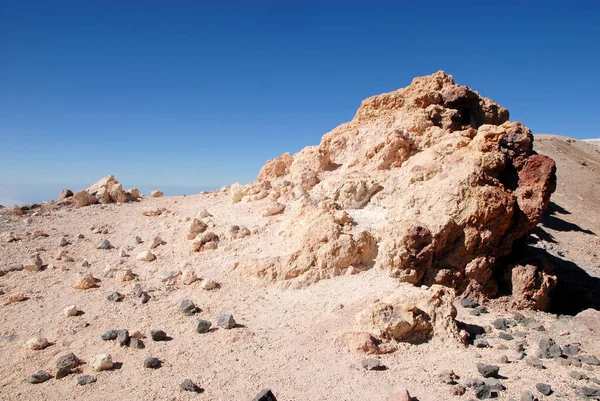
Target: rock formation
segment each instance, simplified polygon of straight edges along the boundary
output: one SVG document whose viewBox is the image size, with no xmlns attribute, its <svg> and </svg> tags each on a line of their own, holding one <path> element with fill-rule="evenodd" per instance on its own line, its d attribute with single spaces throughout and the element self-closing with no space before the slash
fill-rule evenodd
<svg viewBox="0 0 600 401">
<path fill-rule="evenodd" d="M 82 207 L 97 203 L 112 203 L 133 201 L 139 198 L 139 191 L 135 188 L 125 191 L 120 183 L 115 179 L 113 175 L 108 175 L 97 182 L 85 190 L 79 191 L 70 197 L 74 205 L 78 207 Z M 63 193 L 61 193 L 61 200 L 63 197 Z"/>
<path fill-rule="evenodd" d="M 451 76 L 440 71 L 430 76 L 415 78 L 410 86 L 364 100 L 352 121 L 341 125 L 325 135 L 318 146 L 309 146 L 293 156 L 288 153 L 267 162 L 260 172 L 257 181 L 245 186 L 236 183 L 229 189 L 233 202 L 248 202 L 267 198 L 284 204 L 303 197 L 295 212 L 284 211 L 291 219 L 282 235 L 287 241 L 289 253 L 265 258 L 255 258 L 240 263 L 241 270 L 251 274 L 300 285 L 341 274 L 375 266 L 404 282 L 429 285 L 438 284 L 454 288 L 461 294 L 486 297 L 496 295 L 501 258 L 510 253 L 513 242 L 524 236 L 538 224 L 556 186 L 555 161 L 532 151 L 533 137 L 531 131 L 520 122 L 511 122 L 506 109 L 465 86 L 457 85 Z"/>
</svg>

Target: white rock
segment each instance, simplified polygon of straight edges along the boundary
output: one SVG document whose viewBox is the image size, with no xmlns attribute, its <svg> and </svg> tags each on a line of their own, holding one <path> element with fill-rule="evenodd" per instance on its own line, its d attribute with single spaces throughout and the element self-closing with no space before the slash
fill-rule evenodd
<svg viewBox="0 0 600 401">
<path fill-rule="evenodd" d="M 70 305 L 63 309 L 63 312 L 66 317 L 69 317 L 76 316 L 78 312 L 76 305 Z"/>
<path fill-rule="evenodd" d="M 196 281 L 198 280 L 198 278 L 194 270 L 190 269 L 188 269 L 183 272 L 182 280 L 184 285 L 190 285 Z"/>
<path fill-rule="evenodd" d="M 111 369 L 113 366 L 112 358 L 110 354 L 96 354 L 98 355 L 94 355 L 91 359 L 91 363 L 92 367 L 95 371 L 101 371 L 109 369 Z"/>
<path fill-rule="evenodd" d="M 209 280 L 204 279 L 201 285 L 201 287 L 202 289 L 207 290 L 211 290 L 217 288 L 217 283 L 213 280 L 207 279 Z"/>
<path fill-rule="evenodd" d="M 271 216 L 282 213 L 285 209 L 286 208 L 285 204 L 279 203 L 275 203 L 268 208 L 263 215 L 265 217 Z"/>
<path fill-rule="evenodd" d="M 150 262 L 155 260 L 157 258 L 156 257 L 152 252 L 148 251 L 142 251 L 144 252 L 140 252 L 137 256 L 137 260 L 141 261 L 145 261 Z"/>
<path fill-rule="evenodd" d="M 182 273 L 179 271 L 166 271 L 168 272 L 164 272 L 161 276 L 161 281 L 164 282 L 174 279 Z"/>
<path fill-rule="evenodd" d="M 50 345 L 46 338 L 39 336 L 35 336 L 37 337 L 32 338 L 25 342 L 25 348 L 31 350 L 41 350 L 49 346 Z"/>
</svg>

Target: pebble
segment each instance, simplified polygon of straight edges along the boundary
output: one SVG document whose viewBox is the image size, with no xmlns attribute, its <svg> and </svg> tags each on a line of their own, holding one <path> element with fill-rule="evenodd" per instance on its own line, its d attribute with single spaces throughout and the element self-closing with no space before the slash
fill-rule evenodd
<svg viewBox="0 0 600 401">
<path fill-rule="evenodd" d="M 118 331 L 116 330 L 109 330 L 105 331 L 100 334 L 101 339 L 105 341 L 115 340 L 116 339 L 118 335 Z"/>
<path fill-rule="evenodd" d="M 530 392 L 523 392 L 520 397 L 520 401 L 537 401 L 537 398 Z"/>
<path fill-rule="evenodd" d="M 217 321 L 217 325 L 225 329 L 231 329 L 235 327 L 236 323 L 232 315 L 230 314 L 224 314 L 220 316 L 219 317 Z"/>
<path fill-rule="evenodd" d="M 474 316 L 480 316 L 481 314 L 488 313 L 487 308 L 483 306 L 480 306 L 476 307 L 471 311 L 469 313 Z"/>
<path fill-rule="evenodd" d="M 204 390 L 198 386 L 189 379 L 186 379 L 180 384 L 180 388 L 185 391 L 187 391 L 199 393 L 203 392 Z"/>
<path fill-rule="evenodd" d="M 190 269 L 188 269 L 183 272 L 182 279 L 182 281 L 184 285 L 190 285 L 196 281 L 198 280 L 198 278 L 194 270 Z"/>
<path fill-rule="evenodd" d="M 144 359 L 143 365 L 145 368 L 149 368 L 154 369 L 160 368 L 161 364 L 161 362 L 158 358 L 154 357 L 148 357 Z"/>
<path fill-rule="evenodd" d="M 499 370 L 499 366 L 480 363 L 477 363 L 477 368 L 480 374 L 485 378 L 493 377 L 497 377 L 498 375 Z"/>
<path fill-rule="evenodd" d="M 97 249 L 101 249 L 105 250 L 112 249 L 113 247 L 111 243 L 106 239 L 105 239 L 100 242 L 100 243 L 97 247 Z"/>
<path fill-rule="evenodd" d="M 484 348 L 489 346 L 489 344 L 487 340 L 483 338 L 478 338 L 474 340 L 473 345 L 478 348 Z"/>
<path fill-rule="evenodd" d="M 581 372 L 571 371 L 569 374 L 569 376 L 576 380 L 588 380 L 588 376 Z"/>
<path fill-rule="evenodd" d="M 135 239 L 136 244 L 140 244 L 144 242 L 143 241 L 141 238 L 142 237 L 136 236 Z"/>
<path fill-rule="evenodd" d="M 163 272 L 161 276 L 161 282 L 165 282 L 176 278 L 177 277 L 178 277 L 181 272 L 179 271 L 165 271 L 167 272 Z"/>
<path fill-rule="evenodd" d="M 548 396 L 548 395 L 552 394 L 553 391 L 550 385 L 545 383 L 537 383 L 536 385 L 536 389 L 541 393 L 544 395 Z"/>
<path fill-rule="evenodd" d="M 561 347 L 557 344 L 556 344 L 554 340 L 550 338 L 541 338 L 538 344 L 539 348 L 538 356 L 541 358 L 546 359 L 560 358 L 563 354 Z"/>
<path fill-rule="evenodd" d="M 130 338 L 128 330 L 119 330 L 117 333 L 117 343 L 121 346 L 127 346 L 129 343 Z"/>
<path fill-rule="evenodd" d="M 505 332 L 500 332 L 498 335 L 498 337 L 504 340 L 505 340 L 509 341 L 514 339 L 515 338 L 511 335 Z"/>
<path fill-rule="evenodd" d="M 184 299 L 180 304 L 179 308 L 181 309 L 179 310 L 185 314 L 191 314 L 195 313 L 196 306 L 193 301 L 192 301 L 188 299 Z"/>
<path fill-rule="evenodd" d="M 132 290 L 131 295 L 134 297 L 139 297 L 142 295 L 143 291 L 143 290 L 140 284 L 135 284 L 135 285 Z"/>
<path fill-rule="evenodd" d="M 202 284 L 201 285 L 201 289 L 209 291 L 215 289 L 219 285 L 214 281 L 209 279 L 207 280 L 203 280 Z"/>
<path fill-rule="evenodd" d="M 29 377 L 28 382 L 32 384 L 37 384 L 42 383 L 48 380 L 52 377 L 49 373 L 43 370 L 39 370 L 33 374 Z"/>
<path fill-rule="evenodd" d="M 154 249 L 161 245 L 165 245 L 166 243 L 161 237 L 157 236 L 155 238 L 154 236 L 152 243 L 150 247 L 152 249 Z"/>
<path fill-rule="evenodd" d="M 146 291 L 142 292 L 139 298 L 140 298 L 142 304 L 144 304 L 148 302 L 151 298 L 151 297 Z"/>
<path fill-rule="evenodd" d="M 277 401 L 275 397 L 275 396 L 270 389 L 263 389 L 265 390 L 261 390 L 261 392 L 251 401 Z"/>
<path fill-rule="evenodd" d="M 583 395 L 590 398 L 591 399 L 599 399 L 600 397 L 600 388 L 586 387 L 581 387 L 581 391 Z"/>
<path fill-rule="evenodd" d="M 82 375 L 77 378 L 77 384 L 82 386 L 85 385 L 93 383 L 97 381 L 96 377 L 89 375 Z"/>
<path fill-rule="evenodd" d="M 111 301 L 112 302 L 122 302 L 125 296 L 124 295 L 119 293 L 120 292 L 114 292 L 107 296 L 107 300 Z"/>
<path fill-rule="evenodd" d="M 479 306 L 479 303 L 470 299 L 466 298 L 460 301 L 461 306 L 465 308 L 475 308 Z"/>
<path fill-rule="evenodd" d="M 69 244 L 68 240 L 64 237 L 62 237 L 59 241 L 59 246 L 64 247 L 68 245 L 69 245 Z"/>
<path fill-rule="evenodd" d="M 210 321 L 202 320 L 197 320 L 196 327 L 196 332 L 199 333 L 206 333 L 210 331 L 210 328 L 212 324 Z"/>
<path fill-rule="evenodd" d="M 509 359 L 508 359 L 507 355 L 503 355 L 505 354 L 498 356 L 498 361 L 499 363 L 503 363 L 504 364 L 509 363 Z"/>
<path fill-rule="evenodd" d="M 138 254 L 136 258 L 137 260 L 142 261 L 150 262 L 155 260 L 157 258 L 156 257 L 152 252 L 148 251 L 143 251 L 139 253 Z"/>
<path fill-rule="evenodd" d="M 78 234 L 77 238 L 80 239 L 84 239 L 85 238 L 84 234 Z"/>
<path fill-rule="evenodd" d="M 545 367 L 541 361 L 540 360 L 540 359 L 533 357 L 527 357 L 525 361 L 527 365 L 539 369 L 545 369 Z"/>
<path fill-rule="evenodd" d="M 25 349 L 34 350 L 42 350 L 46 348 L 50 345 L 50 344 L 45 337 L 37 336 L 32 338 L 25 342 Z"/>
<path fill-rule="evenodd" d="M 576 358 L 581 362 L 590 365 L 596 366 L 600 365 L 600 361 L 596 356 L 592 355 L 586 355 L 580 355 Z"/>
<path fill-rule="evenodd" d="M 76 316 L 78 313 L 79 312 L 76 306 L 77 305 L 69 305 L 63 309 L 63 314 L 67 317 L 69 317 Z"/>
<path fill-rule="evenodd" d="M 135 337 L 131 336 L 133 337 L 130 337 L 129 347 L 135 349 L 141 349 L 145 348 L 145 346 L 143 342 L 140 338 Z"/>
<path fill-rule="evenodd" d="M 24 267 L 22 264 L 15 264 L 17 265 L 12 265 L 7 268 L 6 271 L 6 272 L 10 272 L 21 271 L 25 268 Z"/>
<path fill-rule="evenodd" d="M 97 286 L 96 281 L 97 283 L 97 279 L 92 275 L 88 273 L 86 274 L 80 275 L 77 280 L 74 284 L 73 287 L 76 289 L 85 290 L 96 287 Z"/>
<path fill-rule="evenodd" d="M 84 261 L 83 261 L 81 266 L 87 268 L 91 265 L 90 264 L 87 260 L 88 259 L 84 259 Z"/>
<path fill-rule="evenodd" d="M 56 378 L 59 379 L 64 377 L 71 373 L 73 369 L 79 365 L 80 363 L 79 359 L 73 353 L 69 353 L 62 356 L 57 359 L 56 364 L 57 369 Z"/>
<path fill-rule="evenodd" d="M 381 364 L 380 360 L 376 358 L 365 358 L 367 359 L 363 359 L 361 363 L 364 369 L 369 370 L 384 370 L 385 366 Z"/>
<path fill-rule="evenodd" d="M 94 355 L 91 359 L 91 365 L 94 370 L 99 372 L 100 371 L 111 369 L 113 366 L 112 358 L 110 354 L 96 354 L 98 355 Z"/>
<path fill-rule="evenodd" d="M 165 341 L 167 337 L 166 333 L 162 330 L 154 329 L 155 330 L 151 330 L 150 334 L 153 341 Z"/>
<path fill-rule="evenodd" d="M 492 323 L 494 327 L 498 330 L 502 330 L 504 331 L 508 329 L 508 321 L 504 318 L 496 318 Z"/>
<path fill-rule="evenodd" d="M 580 351 L 580 347 L 576 344 L 569 344 L 563 347 L 563 352 L 568 355 L 577 355 Z"/>
<path fill-rule="evenodd" d="M 461 396 L 465 394 L 466 390 L 467 389 L 463 386 L 458 384 L 451 388 L 451 394 L 457 396 Z"/>
</svg>

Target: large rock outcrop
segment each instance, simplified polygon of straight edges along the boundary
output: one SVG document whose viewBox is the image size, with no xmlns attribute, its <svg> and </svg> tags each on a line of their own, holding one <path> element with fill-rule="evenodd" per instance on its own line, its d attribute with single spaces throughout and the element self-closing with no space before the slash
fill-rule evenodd
<svg viewBox="0 0 600 401">
<path fill-rule="evenodd" d="M 496 295 L 499 260 L 510 252 L 514 241 L 524 236 L 537 225 L 556 185 L 554 160 L 532 152 L 533 136 L 529 129 L 519 122 L 511 122 L 506 109 L 465 86 L 457 85 L 451 76 L 441 72 L 414 79 L 411 86 L 364 100 L 352 121 L 341 125 L 325 135 L 318 146 L 310 146 L 292 156 L 288 153 L 269 161 L 261 170 L 257 181 L 249 185 L 232 187 L 232 200 L 237 201 L 254 201 L 266 198 L 284 203 L 308 198 L 315 207 L 302 207 L 301 215 L 289 213 L 296 222 L 286 229 L 290 251 L 276 257 L 250 260 L 243 263 L 245 270 L 277 280 L 297 280 L 300 275 L 305 283 L 344 273 L 351 266 L 369 267 L 374 265 L 405 282 L 430 285 L 440 284 L 474 296 Z M 350 235 L 342 235 L 345 231 L 331 212 L 323 213 L 321 204 L 334 205 L 334 209 L 347 210 L 350 216 L 381 216 L 375 220 L 363 219 L 359 225 L 353 223 Z M 297 227 L 311 227 L 299 246 L 292 241 L 297 238 Z"/>
<path fill-rule="evenodd" d="M 122 184 L 117 181 L 113 175 L 108 175 L 95 183 L 85 190 L 79 191 L 71 197 L 73 204 L 79 207 L 82 207 L 97 203 L 110 203 L 127 202 L 137 200 L 140 196 L 139 191 L 135 188 L 127 191 L 123 189 Z"/>
</svg>

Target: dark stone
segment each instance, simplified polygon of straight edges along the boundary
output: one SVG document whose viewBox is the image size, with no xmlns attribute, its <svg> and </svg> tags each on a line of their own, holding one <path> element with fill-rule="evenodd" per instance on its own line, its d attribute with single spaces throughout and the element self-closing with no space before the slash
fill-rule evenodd
<svg viewBox="0 0 600 401">
<path fill-rule="evenodd" d="M 97 249 L 101 249 L 105 250 L 112 249 L 113 247 L 109 241 L 105 239 L 98 245 Z"/>
<path fill-rule="evenodd" d="M 549 338 L 542 338 L 539 342 L 539 357 L 542 358 L 547 359 L 560 358 L 563 354 L 561 347 L 555 343 L 553 339 Z"/>
<path fill-rule="evenodd" d="M 493 377 L 497 377 L 498 375 L 499 370 L 499 366 L 480 363 L 477 363 L 477 368 L 480 374 L 485 378 Z"/>
<path fill-rule="evenodd" d="M 498 379 L 491 377 L 489 378 L 485 378 L 483 381 L 491 390 L 502 391 L 506 389 L 503 385 Z"/>
<path fill-rule="evenodd" d="M 193 310 L 196 306 L 191 300 L 187 299 L 186 299 L 181 302 L 180 307 L 181 312 L 186 313 L 188 313 Z"/>
<path fill-rule="evenodd" d="M 478 338 L 474 340 L 473 345 L 478 348 L 485 348 L 489 346 L 489 344 L 487 340 L 483 338 Z"/>
<path fill-rule="evenodd" d="M 82 234 L 78 234 L 78 237 L 76 238 L 80 239 L 84 239 L 86 237 Z"/>
<path fill-rule="evenodd" d="M 161 367 L 161 362 L 158 358 L 154 357 L 148 357 L 144 360 L 143 365 L 146 368 L 157 369 Z"/>
<path fill-rule="evenodd" d="M 514 339 L 515 338 L 511 335 L 505 332 L 500 332 L 498 335 L 499 338 L 509 341 Z"/>
<path fill-rule="evenodd" d="M 150 334 L 153 341 L 162 341 L 166 340 L 167 336 L 165 332 L 163 330 L 159 330 L 155 329 L 156 330 L 151 330 Z"/>
<path fill-rule="evenodd" d="M 587 354 L 583 354 L 585 355 L 580 355 L 576 358 L 580 361 L 589 365 L 593 365 L 596 366 L 600 365 L 600 361 L 596 356 Z"/>
<path fill-rule="evenodd" d="M 550 385 L 545 383 L 537 383 L 536 385 L 536 389 L 541 393 L 544 395 L 548 396 L 548 395 L 552 394 L 553 391 Z"/>
<path fill-rule="evenodd" d="M 141 299 L 141 303 L 144 304 L 148 302 L 151 298 L 149 294 L 146 292 L 142 292 L 139 298 Z"/>
<path fill-rule="evenodd" d="M 111 301 L 112 302 L 122 302 L 125 296 L 124 295 L 119 293 L 120 292 L 114 292 L 107 296 L 107 300 Z"/>
<path fill-rule="evenodd" d="M 508 323 L 506 319 L 504 318 L 497 318 L 499 319 L 495 319 L 492 324 L 498 330 L 502 330 L 504 331 L 508 329 Z"/>
<path fill-rule="evenodd" d="M 212 325 L 210 321 L 202 320 L 197 320 L 196 327 L 196 332 L 199 333 L 205 333 L 209 332 L 211 325 Z"/>
<path fill-rule="evenodd" d="M 513 314 L 513 318 L 516 322 L 520 322 L 524 320 L 525 318 L 525 317 L 522 313 L 518 312 L 517 312 Z"/>
<path fill-rule="evenodd" d="M 570 377 L 571 377 L 576 380 L 587 380 L 588 378 L 588 376 L 581 372 L 573 371 L 572 371 L 569 373 Z"/>
<path fill-rule="evenodd" d="M 185 379 L 180 385 L 180 388 L 186 391 L 200 393 L 204 391 L 201 387 L 198 386 L 189 379 Z"/>
<path fill-rule="evenodd" d="M 580 351 L 580 347 L 576 344 L 569 344 L 563 347 L 563 352 L 568 355 L 577 355 Z"/>
<path fill-rule="evenodd" d="M 539 369 L 545 369 L 545 367 L 541 361 L 540 360 L 540 359 L 533 357 L 528 357 L 525 361 L 527 365 Z"/>
<path fill-rule="evenodd" d="M 527 333 L 522 331 L 515 331 L 511 334 L 515 337 L 518 338 L 525 338 L 527 335 Z"/>
<path fill-rule="evenodd" d="M 119 330 L 117 336 L 117 341 L 120 346 L 127 346 L 129 343 L 130 339 L 128 330 Z"/>
<path fill-rule="evenodd" d="M 479 302 L 478 304 L 477 302 L 467 298 L 460 300 L 460 302 L 461 306 L 465 308 L 475 308 L 479 306 Z"/>
<path fill-rule="evenodd" d="M 493 398 L 497 396 L 497 392 L 489 387 L 483 380 L 479 379 L 472 380 L 466 381 L 466 385 L 474 390 L 477 399 L 484 399 Z"/>
<path fill-rule="evenodd" d="M 567 356 L 567 359 L 570 364 L 571 365 L 578 368 L 582 366 L 582 362 L 575 356 L 569 356 L 571 355 Z"/>
<path fill-rule="evenodd" d="M 596 399 L 600 398 L 600 388 L 588 387 L 583 387 L 582 386 L 581 391 L 583 395 L 589 398 Z"/>
<path fill-rule="evenodd" d="M 77 384 L 82 386 L 85 385 L 93 383 L 97 381 L 96 377 L 88 375 L 83 375 L 77 378 Z"/>
<path fill-rule="evenodd" d="M 37 384 L 42 383 L 48 380 L 52 377 L 48 372 L 41 370 L 39 370 L 33 374 L 29 377 L 28 382 L 32 384 Z"/>
<path fill-rule="evenodd" d="M 143 243 L 143 240 L 138 236 L 135 237 L 135 241 L 138 245 L 139 244 Z"/>
<path fill-rule="evenodd" d="M 538 399 L 530 392 L 525 392 L 521 394 L 520 401 L 538 401 Z"/>
<path fill-rule="evenodd" d="M 79 359 L 72 353 L 68 353 L 58 358 L 56 364 L 57 368 L 56 379 L 60 379 L 66 376 L 71 373 L 73 369 L 79 365 L 80 363 Z"/>
<path fill-rule="evenodd" d="M 277 400 L 274 395 L 270 389 L 264 389 L 252 400 L 255 401 L 277 401 Z"/>
<path fill-rule="evenodd" d="M 225 329 L 231 329 L 235 327 L 236 323 L 232 315 L 228 314 L 224 314 L 220 316 L 219 317 L 217 321 L 217 325 Z"/>
<path fill-rule="evenodd" d="M 469 313 L 474 316 L 479 316 L 482 314 L 488 313 L 487 308 L 483 306 L 480 306 L 476 307 L 471 311 Z"/>
<path fill-rule="evenodd" d="M 21 271 L 25 268 L 24 267 L 22 264 L 15 264 L 17 265 L 12 265 L 7 267 L 6 270 L 6 272 L 10 272 Z"/>
<path fill-rule="evenodd" d="M 363 359 L 361 363 L 363 367 L 367 370 L 384 370 L 385 366 L 381 364 L 380 360 L 376 358 L 365 358 L 367 359 Z"/>
<path fill-rule="evenodd" d="M 116 340 L 119 332 L 116 330 L 108 330 L 103 332 L 100 335 L 101 339 L 105 341 Z"/>
</svg>

